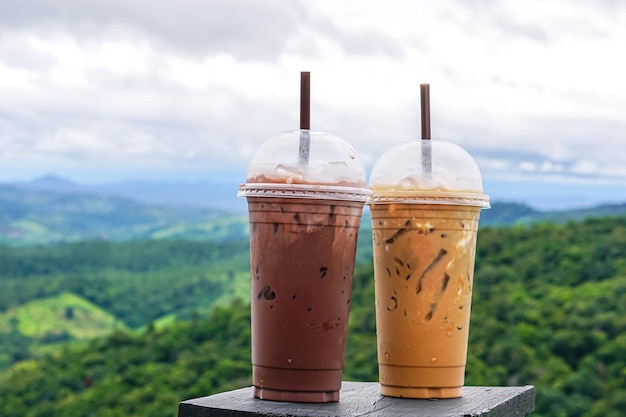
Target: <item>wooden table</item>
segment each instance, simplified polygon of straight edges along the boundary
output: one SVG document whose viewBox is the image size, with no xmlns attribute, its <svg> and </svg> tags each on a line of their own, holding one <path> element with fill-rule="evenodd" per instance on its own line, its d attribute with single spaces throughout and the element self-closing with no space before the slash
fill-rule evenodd
<svg viewBox="0 0 626 417">
<path fill-rule="evenodd" d="M 268 401 L 254 398 L 250 387 L 199 398 L 187 400 L 180 403 L 178 417 L 200 417 L 307 416 L 317 417 L 360 416 L 376 417 L 387 416 L 402 416 L 477 417 L 496 417 L 525 416 L 534 411 L 535 391 L 533 386 L 510 387 L 463 387 L 463 397 L 455 399 L 435 400 L 405 399 L 380 396 L 380 384 L 373 382 L 343 382 L 339 402 L 318 404 L 312 403 L 295 403 Z"/>
</svg>

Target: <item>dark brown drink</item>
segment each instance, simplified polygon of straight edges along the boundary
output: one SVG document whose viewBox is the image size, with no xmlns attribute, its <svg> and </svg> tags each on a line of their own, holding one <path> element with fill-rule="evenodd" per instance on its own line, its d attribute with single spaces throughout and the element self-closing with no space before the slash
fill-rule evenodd
<svg viewBox="0 0 626 417">
<path fill-rule="evenodd" d="M 342 376 L 357 239 L 364 201 L 348 201 L 298 198 L 248 197 L 250 219 L 251 265 L 252 359 L 254 396 L 263 399 L 298 402 L 326 402 L 339 400 Z"/>
</svg>

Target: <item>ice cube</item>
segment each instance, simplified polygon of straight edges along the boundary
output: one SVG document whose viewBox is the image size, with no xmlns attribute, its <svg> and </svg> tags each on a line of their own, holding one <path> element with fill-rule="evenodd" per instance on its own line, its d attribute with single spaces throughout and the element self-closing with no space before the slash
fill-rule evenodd
<svg viewBox="0 0 626 417">
<path fill-rule="evenodd" d="M 275 168 L 274 172 L 274 176 L 276 180 L 290 184 L 295 183 L 305 183 L 305 174 L 301 168 L 297 166 L 291 165 L 282 164 L 278 164 Z"/>
</svg>

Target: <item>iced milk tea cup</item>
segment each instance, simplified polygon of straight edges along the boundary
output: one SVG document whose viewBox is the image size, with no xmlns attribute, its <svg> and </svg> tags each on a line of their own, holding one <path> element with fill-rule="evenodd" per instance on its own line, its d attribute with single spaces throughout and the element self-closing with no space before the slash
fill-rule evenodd
<svg viewBox="0 0 626 417">
<path fill-rule="evenodd" d="M 466 364 L 478 222 L 481 209 L 489 206 L 488 197 L 482 193 L 482 182 L 478 166 L 467 152 L 452 143 L 441 141 L 412 141 L 392 147 L 377 160 L 372 170 L 369 184 L 374 193 L 371 200 L 375 287 L 379 377 L 382 395 L 410 398 L 452 398 L 461 396 Z M 430 159 L 427 171 L 422 164 L 423 153 Z"/>
</svg>

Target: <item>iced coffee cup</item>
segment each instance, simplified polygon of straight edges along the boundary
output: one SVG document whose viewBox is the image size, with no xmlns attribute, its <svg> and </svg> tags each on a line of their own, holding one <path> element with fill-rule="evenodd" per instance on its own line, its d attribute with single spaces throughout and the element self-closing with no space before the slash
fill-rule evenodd
<svg viewBox="0 0 626 417">
<path fill-rule="evenodd" d="M 475 161 L 466 151 L 451 142 L 424 140 L 403 143 L 392 147 L 375 162 L 370 176 L 369 187 L 373 192 L 370 206 L 372 219 L 379 377 L 382 395 L 410 398 L 452 398 L 461 396 L 466 363 L 478 222 L 481 209 L 489 206 L 488 197 L 483 194 L 481 174 Z"/>
<path fill-rule="evenodd" d="M 338 400 L 341 386 L 357 240 L 363 206 L 371 192 L 365 188 L 365 169 L 355 150 L 344 140 L 334 135 L 297 129 L 271 137 L 260 146 L 250 162 L 246 182 L 239 190 L 239 196 L 247 198 L 249 208 L 252 335 L 252 374 L 255 398 L 296 402 L 326 402 Z"/>
</svg>

